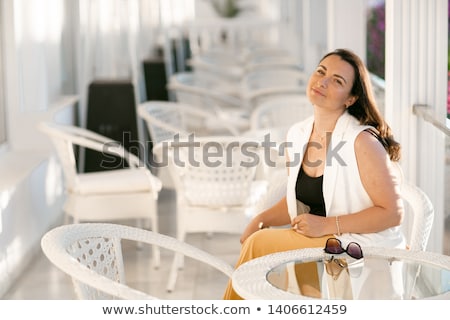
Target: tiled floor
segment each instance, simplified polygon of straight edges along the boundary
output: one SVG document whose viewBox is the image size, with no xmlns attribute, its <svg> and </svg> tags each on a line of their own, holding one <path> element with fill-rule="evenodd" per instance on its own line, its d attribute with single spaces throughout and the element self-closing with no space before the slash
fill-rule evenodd
<svg viewBox="0 0 450 320">
<path fill-rule="evenodd" d="M 192 260 L 185 260 L 185 267 L 179 274 L 175 291 L 169 294 L 165 289 L 170 265 L 172 261 L 172 253 L 162 251 L 161 269 L 156 270 L 150 269 L 150 249 L 139 250 L 131 246 L 127 251 L 128 256 L 126 260 L 127 278 L 129 284 L 164 299 L 221 299 L 227 281 L 226 277 L 220 272 Z M 37 253 L 34 261 L 22 277 L 2 299 L 74 299 L 75 295 L 69 278 L 49 263 L 42 253 Z M 239 235 L 232 235 L 216 234 L 209 236 L 202 234 L 188 235 L 187 242 L 214 254 L 233 265 L 237 258 L 240 248 Z M 160 196 L 160 232 L 174 236 L 175 200 L 173 191 L 163 190 Z M 444 253 L 450 256 L 450 216 L 448 212 L 450 208 L 450 198 L 446 197 L 446 214 L 444 242 Z M 446 187 L 450 189 L 450 157 L 447 161 Z"/>
</svg>

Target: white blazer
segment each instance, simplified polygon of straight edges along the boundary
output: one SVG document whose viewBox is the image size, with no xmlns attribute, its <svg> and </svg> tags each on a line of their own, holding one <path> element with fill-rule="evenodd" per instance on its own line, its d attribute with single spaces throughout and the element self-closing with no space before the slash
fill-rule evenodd
<svg viewBox="0 0 450 320">
<path fill-rule="evenodd" d="M 337 121 L 332 134 L 323 175 L 323 193 L 327 216 L 337 216 L 357 212 L 374 205 L 362 184 L 358 168 L 354 147 L 355 140 L 359 133 L 371 127 L 360 125 L 358 120 L 346 112 Z M 288 210 L 291 218 L 297 215 L 297 205 L 295 189 L 298 173 L 303 160 L 304 152 L 313 128 L 313 116 L 303 121 L 295 124 L 288 130 L 286 148 L 289 159 L 288 165 L 289 173 L 287 187 L 287 200 Z M 377 233 L 363 234 L 347 233 L 340 236 L 334 235 L 345 245 L 353 240 L 363 246 L 405 247 L 405 242 L 400 227 L 393 227 Z"/>
</svg>

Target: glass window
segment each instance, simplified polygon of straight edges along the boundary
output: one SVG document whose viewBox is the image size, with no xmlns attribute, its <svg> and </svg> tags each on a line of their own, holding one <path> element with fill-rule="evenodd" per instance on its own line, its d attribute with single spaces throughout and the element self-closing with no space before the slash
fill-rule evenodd
<svg viewBox="0 0 450 320">
<path fill-rule="evenodd" d="M 367 19 L 367 66 L 370 72 L 383 79 L 385 78 L 385 0 L 369 0 L 369 7 Z"/>
<path fill-rule="evenodd" d="M 2 145 L 6 142 L 6 118 L 5 107 L 3 77 L 3 48 L 2 41 L 3 43 L 1 36 L 0 37 L 0 150 Z M 0 30 L 3 30 L 2 26 L 1 15 L 0 18 Z"/>
<path fill-rule="evenodd" d="M 447 105 L 447 118 L 450 119 L 450 0 L 448 2 L 448 86 Z"/>
<path fill-rule="evenodd" d="M 66 1 L 52 0 L 35 1 L 31 0 L 16 0 L 14 4 L 14 24 L 17 55 L 19 63 L 18 70 L 20 81 L 20 94 L 21 98 L 20 111 L 25 112 L 46 111 L 52 103 L 59 99 L 63 91 L 65 65 L 67 61 L 62 52 L 64 36 L 65 10 Z"/>
</svg>

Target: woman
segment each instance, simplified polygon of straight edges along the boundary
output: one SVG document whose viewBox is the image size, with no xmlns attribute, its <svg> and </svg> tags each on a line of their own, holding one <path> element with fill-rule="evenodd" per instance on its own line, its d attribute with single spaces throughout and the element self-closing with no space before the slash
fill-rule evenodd
<svg viewBox="0 0 450 320">
<path fill-rule="evenodd" d="M 276 252 L 311 247 L 324 247 L 327 239 L 333 237 L 340 239 L 345 247 L 347 243 L 353 241 L 365 246 L 404 247 L 404 240 L 399 227 L 402 220 L 403 210 L 393 163 L 400 159 L 400 145 L 393 139 L 391 131 L 377 109 L 372 91 L 368 72 L 360 58 L 349 50 L 338 49 L 324 56 L 310 78 L 307 87 L 307 95 L 314 108 L 314 116 L 292 126 L 287 135 L 287 142 L 292 144 L 287 149 L 288 184 L 286 196 L 274 206 L 256 216 L 248 225 L 241 237 L 242 249 L 237 265 L 254 258 Z M 314 265 L 310 264 L 297 271 L 297 281 L 302 284 L 300 289 L 304 295 L 319 296 L 317 272 Z M 233 290 L 230 281 L 223 299 L 241 299 Z M 266 228 L 272 226 L 280 226 L 290 224 L 293 228 L 273 229 Z M 301 207 L 309 208 L 308 212 L 301 212 Z"/>
</svg>

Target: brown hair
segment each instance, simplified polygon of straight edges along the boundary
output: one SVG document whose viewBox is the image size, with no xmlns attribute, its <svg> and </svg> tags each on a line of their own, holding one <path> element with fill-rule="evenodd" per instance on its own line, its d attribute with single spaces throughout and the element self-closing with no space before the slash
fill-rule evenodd
<svg viewBox="0 0 450 320">
<path fill-rule="evenodd" d="M 360 121 L 361 125 L 369 125 L 374 127 L 377 131 L 375 134 L 386 150 L 389 156 L 392 161 L 398 161 L 400 157 L 401 146 L 398 142 L 394 140 L 393 134 L 391 129 L 382 116 L 377 106 L 374 96 L 368 71 L 360 58 L 356 54 L 349 50 L 345 49 L 338 49 L 325 55 L 322 60 L 331 55 L 337 55 L 343 60 L 347 62 L 353 67 L 355 74 L 355 80 L 351 90 L 351 94 L 357 97 L 356 101 L 347 109 L 350 114 Z"/>
</svg>

